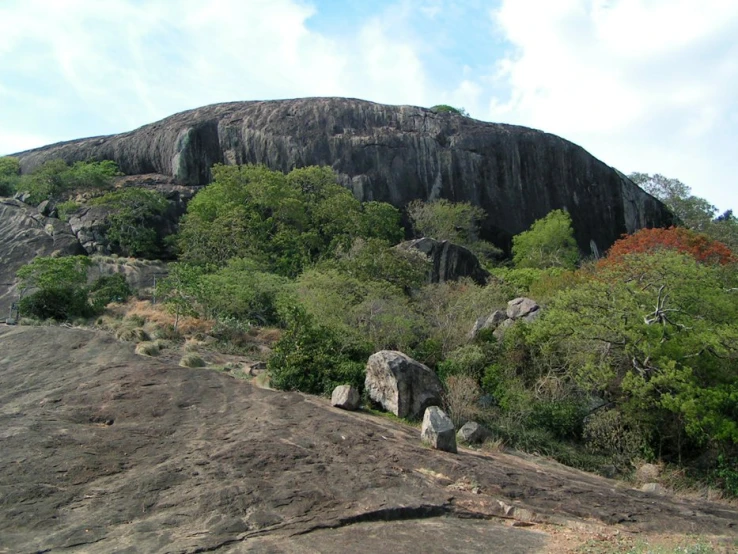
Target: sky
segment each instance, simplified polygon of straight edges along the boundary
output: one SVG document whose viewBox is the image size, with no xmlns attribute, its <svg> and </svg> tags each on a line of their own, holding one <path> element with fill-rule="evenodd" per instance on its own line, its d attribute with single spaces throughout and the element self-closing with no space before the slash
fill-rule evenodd
<svg viewBox="0 0 738 554">
<path fill-rule="evenodd" d="M 382 103 L 427 106 L 446 104 L 465 108 L 476 119 L 529 126 L 567 138 L 622 172 L 659 173 L 682 181 L 721 210 L 738 207 L 738 0 L 259 0 L 0 0 L 0 155 L 65 140 L 127 131 L 181 111 L 217 102 L 324 96 L 355 97 Z"/>
</svg>

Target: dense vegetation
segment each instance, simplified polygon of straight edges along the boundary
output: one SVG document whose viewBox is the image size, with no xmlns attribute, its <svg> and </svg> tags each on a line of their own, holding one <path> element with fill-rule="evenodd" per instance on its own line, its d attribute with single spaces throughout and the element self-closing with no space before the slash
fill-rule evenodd
<svg viewBox="0 0 738 554">
<path fill-rule="evenodd" d="M 328 168 L 300 168 L 286 175 L 258 166 L 214 166 L 214 182 L 192 199 L 175 240 L 180 256 L 156 292 L 176 316 L 175 328 L 182 315 L 214 320 L 221 331 L 232 338 L 254 326 L 274 326 L 282 330 L 268 363 L 271 382 L 276 387 L 327 395 L 336 384 L 351 383 L 362 389 L 365 359 L 378 349 L 400 349 L 435 370 L 447 386 L 447 408 L 457 423 L 472 417 L 485 422 L 505 443 L 595 471 L 609 466 L 626 473 L 641 459 L 678 463 L 738 496 L 738 468 L 734 463 L 738 442 L 738 280 L 734 220 L 730 212 L 718 217 L 684 189 L 674 189 L 671 207 L 676 211 L 685 203 L 695 209 L 679 213 L 680 220 L 701 222 L 693 226 L 640 231 L 617 242 L 602 260 L 580 260 L 569 214 L 557 209 L 513 239 L 513 260 L 502 263 L 498 249 L 480 239 L 479 228 L 486 214 L 477 207 L 440 200 L 426 204 L 414 201 L 407 210 L 415 235 L 455 241 L 475 251 L 496 277 L 486 287 L 467 281 L 427 284 L 428 260 L 415 252 L 393 247 L 403 238 L 400 212 L 388 204 L 357 201 Z M 62 318 L 94 309 L 107 299 L 121 297 L 111 282 L 87 288 L 82 259 L 40 259 L 18 272 L 29 291 L 23 309 L 42 317 Z M 95 202 L 120 206 L 114 241 L 132 253 L 150 253 L 151 236 L 139 231 L 164 207 L 156 198 L 127 190 L 110 192 Z M 523 294 L 542 304 L 542 316 L 532 323 L 515 323 L 499 340 L 488 330 L 469 336 L 475 321 Z M 45 279 L 49 268 L 61 274 L 61 279 Z M 61 308 L 48 301 L 49 296 L 65 301 Z"/>
</svg>

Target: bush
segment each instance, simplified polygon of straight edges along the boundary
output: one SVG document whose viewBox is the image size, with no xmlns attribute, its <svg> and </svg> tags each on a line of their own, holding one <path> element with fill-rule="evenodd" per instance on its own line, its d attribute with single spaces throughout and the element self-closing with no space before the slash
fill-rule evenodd
<svg viewBox="0 0 738 554">
<path fill-rule="evenodd" d="M 30 193 L 29 203 L 38 204 L 42 201 L 56 199 L 67 190 L 85 188 L 106 188 L 111 186 L 113 178 L 118 172 L 116 164 L 110 161 L 96 162 L 77 162 L 69 167 L 63 160 L 57 159 L 48 161 L 28 174 L 22 176 L 18 182 L 17 187 L 19 191 L 26 191 Z"/>
<path fill-rule="evenodd" d="M 334 331 L 317 324 L 300 308 L 292 308 L 287 315 L 288 325 L 286 331 L 275 345 L 273 352 L 268 361 L 268 368 L 271 384 L 276 388 L 284 390 L 294 390 L 314 394 L 329 395 L 337 385 L 350 384 L 363 392 L 365 367 L 370 352 L 368 348 L 362 349 L 353 344 L 345 345 Z"/>
<path fill-rule="evenodd" d="M 476 380 L 470 376 L 464 375 L 452 375 L 447 378 L 445 385 L 446 390 L 444 396 L 444 406 L 449 416 L 457 429 L 470 420 L 476 419 L 481 411 L 478 406 L 478 402 L 482 392 Z"/>
<path fill-rule="evenodd" d="M 162 245 L 154 228 L 156 218 L 164 213 L 168 207 L 168 203 L 162 194 L 156 192 L 138 188 L 126 188 L 108 193 L 91 201 L 92 205 L 102 205 L 112 208 L 112 212 L 106 216 L 110 226 L 107 232 L 107 237 L 111 242 L 124 256 L 154 256 L 161 251 Z"/>
<path fill-rule="evenodd" d="M 20 164 L 18 158 L 8 157 L 0 157 L 0 196 L 11 196 L 15 193 L 20 177 Z"/>
<path fill-rule="evenodd" d="M 68 221 L 70 215 L 78 210 L 82 206 L 78 203 L 70 200 L 57 204 L 56 206 L 58 218 L 63 221 Z"/>
<path fill-rule="evenodd" d="M 20 311 L 23 315 L 30 316 L 42 320 L 48 319 L 65 320 L 75 317 L 87 317 L 94 314 L 88 302 L 86 291 L 80 287 L 57 287 L 53 289 L 43 289 L 22 298 L 19 304 Z"/>
<path fill-rule="evenodd" d="M 437 113 L 452 113 L 466 117 L 470 117 L 468 113 L 464 108 L 456 108 L 452 106 L 444 104 L 436 105 L 430 108 L 431 111 Z"/>
<path fill-rule="evenodd" d="M 575 400 L 559 400 L 561 401 L 538 402 L 533 405 L 530 421 L 533 426 L 548 430 L 557 438 L 561 440 L 579 440 L 582 435 L 586 410 L 584 406 Z"/>
<path fill-rule="evenodd" d="M 19 287 L 22 291 L 29 289 L 35 291 L 20 301 L 20 309 L 22 314 L 44 319 L 66 320 L 75 317 L 89 317 L 94 312 L 88 301 L 88 292 L 85 286 L 87 278 L 87 270 L 91 262 L 86 256 L 69 256 L 60 258 L 44 257 L 35 258 L 30 264 L 18 269 Z"/>
<path fill-rule="evenodd" d="M 99 312 L 110 303 L 115 302 L 121 303 L 126 301 L 133 293 L 123 274 L 101 276 L 89 286 L 89 299 L 95 312 Z"/>
<path fill-rule="evenodd" d="M 535 221 L 528 230 L 514 237 L 512 251 L 514 264 L 520 268 L 534 268 L 541 269 L 553 267 L 572 269 L 576 266 L 579 258 L 579 253 L 571 224 L 571 218 L 568 213 L 562 210 L 554 210 L 543 218 Z"/>
</svg>

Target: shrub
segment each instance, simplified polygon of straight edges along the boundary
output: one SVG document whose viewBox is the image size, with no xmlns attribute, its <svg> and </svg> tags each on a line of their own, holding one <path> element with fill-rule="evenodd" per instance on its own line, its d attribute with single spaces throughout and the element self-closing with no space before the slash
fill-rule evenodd
<svg viewBox="0 0 738 554">
<path fill-rule="evenodd" d="M 268 361 L 268 370 L 272 386 L 284 390 L 295 390 L 313 394 L 329 395 L 337 385 L 350 384 L 363 391 L 365 364 L 370 352 L 367 348 L 362 349 L 356 344 L 345 344 L 335 332 L 316 323 L 305 311 L 299 308 L 292 308 L 286 316 L 288 323 L 286 331 L 274 346 L 273 352 Z"/>
<path fill-rule="evenodd" d="M 160 252 L 162 246 L 158 238 L 154 225 L 156 218 L 164 213 L 168 207 L 168 203 L 162 194 L 156 192 L 138 188 L 127 188 L 113 191 L 91 201 L 92 205 L 102 205 L 112 208 L 112 212 L 106 216 L 110 226 L 107 232 L 108 239 L 124 256 L 153 256 Z"/>
<path fill-rule="evenodd" d="M 48 161 L 28 174 L 22 176 L 17 185 L 18 190 L 30 192 L 30 203 L 37 204 L 43 201 L 57 198 L 67 190 L 83 188 L 105 188 L 111 186 L 113 178 L 118 172 L 116 164 L 110 161 L 96 162 L 77 162 L 69 167 L 63 160 L 57 159 Z"/>
<path fill-rule="evenodd" d="M 554 210 L 543 218 L 535 221 L 528 230 L 513 237 L 513 260 L 516 266 L 522 268 L 535 268 L 542 269 L 552 267 L 561 267 L 567 269 L 573 269 L 578 261 L 579 255 L 571 224 L 571 218 L 568 213 L 562 210 Z"/>
<path fill-rule="evenodd" d="M 533 426 L 549 430 L 557 438 L 561 440 L 579 440 L 582 435 L 586 408 L 580 403 L 573 399 L 565 399 L 557 401 L 538 402 L 533 405 L 530 421 Z"/>
<path fill-rule="evenodd" d="M 74 317 L 89 317 L 93 311 L 88 301 L 87 291 L 85 287 L 90 260 L 85 256 L 69 256 L 60 258 L 44 257 L 37 257 L 29 264 L 19 269 L 17 273 L 21 290 L 34 290 L 33 294 L 23 297 L 20 303 L 20 310 L 24 314 L 43 319 L 65 320 Z"/>
<path fill-rule="evenodd" d="M 60 220 L 64 221 L 68 221 L 70 215 L 78 210 L 81 206 L 80 204 L 74 201 L 70 200 L 68 201 L 62 202 L 56 205 L 57 213 Z"/>
<path fill-rule="evenodd" d="M 102 275 L 89 286 L 89 299 L 95 311 L 99 313 L 108 303 L 115 302 L 121 303 L 126 301 L 133 293 L 123 274 Z"/>
<path fill-rule="evenodd" d="M 13 195 L 15 191 L 20 178 L 20 164 L 18 158 L 8 157 L 0 157 L 0 196 L 9 196 Z"/>
<path fill-rule="evenodd" d="M 464 108 L 456 108 L 452 106 L 444 104 L 436 105 L 430 108 L 431 111 L 437 113 L 452 113 L 466 117 L 470 117 L 468 113 Z"/>
<path fill-rule="evenodd" d="M 464 375 L 452 375 L 447 378 L 445 383 L 444 406 L 455 427 L 458 428 L 468 421 L 476 419 L 480 412 L 478 402 L 482 392 L 476 380 L 470 376 Z"/>
</svg>

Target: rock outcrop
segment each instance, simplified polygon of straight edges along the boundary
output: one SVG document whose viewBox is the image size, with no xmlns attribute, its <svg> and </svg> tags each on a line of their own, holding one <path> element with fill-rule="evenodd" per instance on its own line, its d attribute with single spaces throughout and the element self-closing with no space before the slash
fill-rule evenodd
<svg viewBox="0 0 738 554">
<path fill-rule="evenodd" d="M 484 285 L 489 277 L 489 273 L 481 267 L 478 259 L 471 251 L 464 247 L 447 241 L 439 241 L 432 238 L 426 237 L 400 243 L 397 248 L 414 249 L 426 255 L 432 263 L 428 278 L 429 282 L 434 283 L 457 280 L 463 277 L 471 277 L 477 284 Z"/>
<path fill-rule="evenodd" d="M 0 319 L 4 321 L 12 303 L 18 300 L 15 274 L 20 267 L 31 262 L 36 256 L 59 256 L 80 254 L 84 253 L 69 225 L 57 219 L 41 215 L 36 208 L 14 199 L 0 199 Z"/>
<path fill-rule="evenodd" d="M 365 387 L 371 399 L 380 404 L 383 408 L 399 417 L 405 417 L 416 418 L 421 416 L 426 408 L 433 405 L 440 405 L 443 392 L 443 388 L 440 381 L 434 372 L 424 365 L 401 352 L 395 351 L 380 351 L 369 357 L 366 369 Z"/>
<path fill-rule="evenodd" d="M 184 112 L 127 133 L 70 141 L 16 154 L 20 159 L 22 171 L 26 173 L 49 159 L 62 158 L 69 162 L 94 159 L 115 161 L 126 175 L 157 173 L 171 176 L 184 185 L 204 185 L 211 179 L 210 168 L 215 163 L 259 163 L 284 171 L 308 165 L 331 165 L 342 181 L 359 199 L 386 201 L 401 208 L 414 199 L 466 201 L 484 208 L 489 216 L 483 224 L 483 237 L 506 249 L 511 238 L 554 209 L 565 208 L 571 214 L 579 248 L 586 254 L 607 249 L 621 234 L 645 227 L 669 225 L 673 218 L 664 206 L 620 173 L 590 155 L 583 148 L 556 136 L 524 127 L 483 122 L 451 113 L 436 113 L 420 107 L 383 105 L 354 99 L 334 98 L 310 98 L 294 100 L 222 103 Z"/>
<path fill-rule="evenodd" d="M 118 342 L 110 334 L 77 328 L 17 326 L 0 326 L 0 491 L 0 552 L 170 553 L 175 552 L 317 552 L 333 554 L 371 550 L 378 552 L 470 553 L 495 551 L 513 554 L 562 551 L 561 529 L 591 529 L 591 536 L 606 531 L 648 539 L 647 533 L 726 536 L 726 546 L 738 537 L 736 506 L 705 500 L 647 494 L 571 468 L 503 452 L 464 452 L 454 456 L 422 446 L 417 428 L 371 414 L 331 409 L 326 401 L 298 393 L 263 389 L 222 372 L 178 367 L 165 348 L 158 358 L 136 356 L 133 345 Z M 513 524 L 517 521 L 540 524 L 531 531 Z"/>
<path fill-rule="evenodd" d="M 473 340 L 481 330 L 491 329 L 495 338 L 501 341 L 504 337 L 505 331 L 517 321 L 522 321 L 525 323 L 531 323 L 541 316 L 541 308 L 534 300 L 524 297 L 518 297 L 508 302 L 506 313 L 496 309 L 492 314 L 478 318 L 470 332 L 470 336 Z"/>
</svg>

